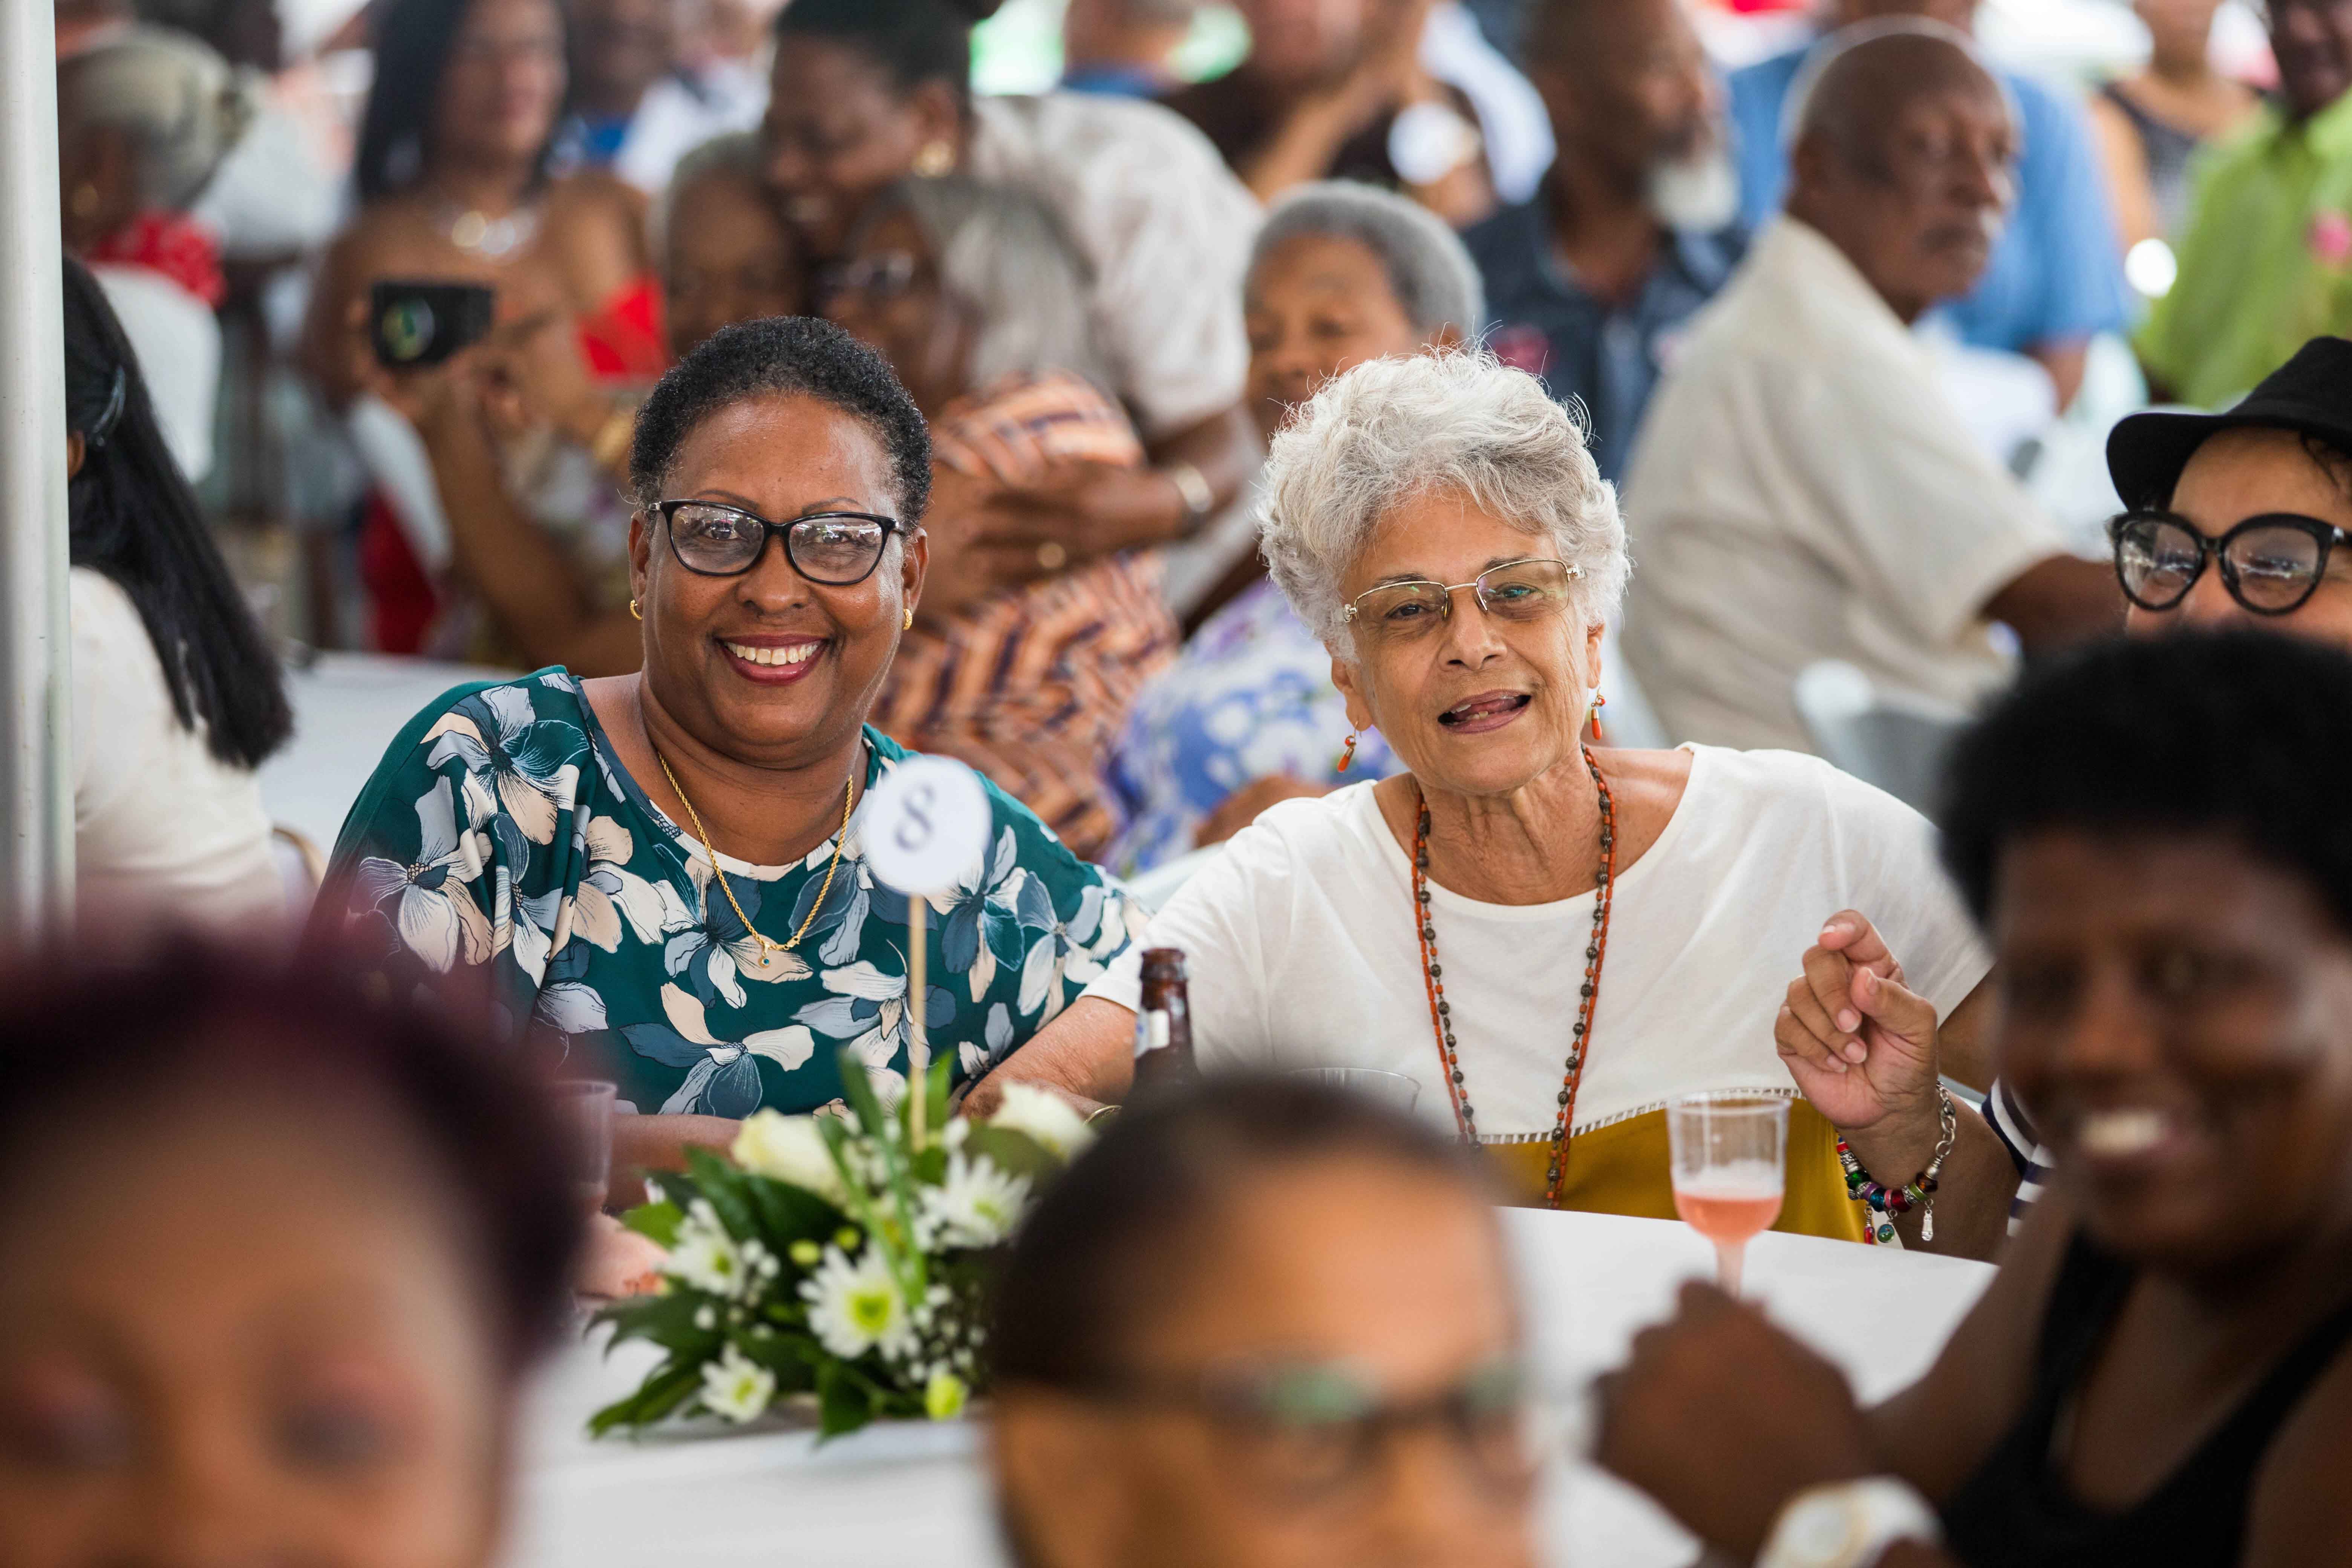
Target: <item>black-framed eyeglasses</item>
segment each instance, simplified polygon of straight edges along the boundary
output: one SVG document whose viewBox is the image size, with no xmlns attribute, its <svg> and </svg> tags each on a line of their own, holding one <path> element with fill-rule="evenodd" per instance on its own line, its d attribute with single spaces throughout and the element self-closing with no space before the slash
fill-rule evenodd
<svg viewBox="0 0 2352 1568">
<path fill-rule="evenodd" d="M 2218 562 L 2223 585 L 2233 600 L 2253 615 L 2284 616 L 2301 607 L 2312 596 L 2325 574 L 2335 545 L 2352 539 L 2347 531 L 2318 519 L 2294 513 L 2267 513 L 2246 519 L 2218 537 L 2208 536 L 2180 515 L 2159 509 L 2139 509 L 2118 515 L 2108 524 L 2119 584 L 2132 605 L 2155 613 L 2173 609 L 2184 600 L 2210 563 Z"/>
<path fill-rule="evenodd" d="M 1470 589 L 1485 613 L 1505 622 L 1531 622 L 1559 614 L 1567 607 L 1570 584 L 1582 576 L 1582 569 L 1552 557 L 1528 557 L 1495 565 L 1469 583 L 1447 585 L 1422 578 L 1381 584 L 1359 595 L 1345 607 L 1341 617 L 1381 641 L 1397 643 L 1414 640 L 1436 631 L 1452 618 L 1454 595 Z"/>
<path fill-rule="evenodd" d="M 879 563 L 891 534 L 906 531 L 899 520 L 881 515 L 845 511 L 816 512 L 783 522 L 772 521 L 744 509 L 702 500 L 668 499 L 649 508 L 665 524 L 674 556 L 687 570 L 709 576 L 740 575 L 760 561 L 771 536 L 781 536 L 789 563 L 809 582 L 830 586 L 852 586 L 867 579 Z"/>
<path fill-rule="evenodd" d="M 1211 1423 L 1239 1479 L 1278 1502 L 1326 1501 L 1344 1497 L 1376 1475 L 1382 1448 L 1391 1434 L 1427 1426 L 1437 1429 L 1478 1481 L 1503 1490 L 1524 1485 L 1532 1476 L 1555 1426 L 1565 1426 L 1564 1403 L 1539 1397 L 1525 1363 L 1505 1356 L 1473 1367 L 1447 1386 L 1415 1400 L 1390 1400 L 1371 1377 L 1346 1363 L 1312 1362 L 1259 1366 L 1233 1364 L 1192 1376 L 1123 1374 L 1093 1380 L 1078 1392 L 1100 1404 L 1194 1414 Z"/>
</svg>

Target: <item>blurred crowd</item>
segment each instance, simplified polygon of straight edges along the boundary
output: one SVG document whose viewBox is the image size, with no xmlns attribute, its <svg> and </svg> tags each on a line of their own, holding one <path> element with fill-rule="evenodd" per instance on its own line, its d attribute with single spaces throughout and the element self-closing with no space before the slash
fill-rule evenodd
<svg viewBox="0 0 2352 1568">
<path fill-rule="evenodd" d="M 2210 0 L 2083 0 L 2122 31 L 2110 75 L 2032 50 L 2032 26 L 1988 14 L 2000 99 L 1979 127 L 1907 126 L 1894 103 L 1863 104 L 1837 170 L 1791 162 L 1803 107 L 1841 27 L 1975 24 L 1969 0 L 1717 5 L 1676 0 L 1244 0 L 1235 17 L 1180 0 L 1073 0 L 1061 17 L 1060 86 L 1024 96 L 976 92 L 967 0 L 376 0 L 355 12 L 283 14 L 268 0 L 79 0 L 58 10 L 64 231 L 133 350 L 163 447 L 258 626 L 229 658 L 341 647 L 594 676 L 635 668 L 625 473 L 635 409 L 665 367 L 731 321 L 822 313 L 883 353 L 935 431 L 931 579 L 873 716 L 898 742 L 971 761 L 1087 855 L 1132 875 L 1216 842 L 1278 799 L 1329 789 L 1349 728 L 1321 647 L 1266 584 L 1253 544 L 1263 444 L 1317 384 L 1368 357 L 1475 343 L 1579 408 L 1602 475 L 1623 487 L 1643 563 L 1610 681 L 1622 736 L 1812 747 L 1789 692 L 1804 666 L 1844 658 L 1892 689 L 1958 702 L 2096 616 L 2096 532 L 2114 500 L 2093 457 L 2107 426 L 2151 395 L 2221 405 L 2342 316 L 2352 224 L 2327 205 L 2352 161 L 2328 140 L 2352 48 L 2339 7 L 2287 0 L 2253 17 Z M 158 651 L 173 719 L 212 724 L 217 837 L 258 831 L 239 775 L 280 742 L 181 689 L 274 683 Z M 196 611 L 78 533 L 77 563 L 129 591 L 156 650 Z M 1826 532 L 1842 542 L 1758 567 L 1722 541 Z M 1740 358 L 1768 367 L 1778 395 L 1741 384 Z M 1394 765 L 1368 735 L 1356 776 Z"/>
<path fill-rule="evenodd" d="M 994 1468 L 1007 1542 L 1024 1564 L 1528 1562 L 1542 1416 L 1491 1202 L 1671 1217 L 1666 1105 L 1725 1089 L 1790 1102 L 1780 1229 L 2003 1260 L 1998 1280 L 1922 1384 L 1875 1409 L 1756 1310 L 1699 1288 L 1599 1391 L 1600 1458 L 1720 1552 L 1779 1563 L 2298 1563 L 2340 1557 L 2352 1419 L 2352 863 L 2337 798 L 2352 695 L 2351 0 L 1068 0 L 1054 87 L 985 92 L 991 0 L 400 0 L 298 14 L 265 0 L 60 0 L 58 21 L 78 866 L 91 917 L 243 931 L 285 917 L 289 889 L 256 770 L 291 744 L 310 652 L 472 666 L 383 746 L 331 862 L 310 845 L 314 948 L 291 966 L 181 945 L 134 963 L 106 943 L 0 985 L 0 1165 L 29 1216 L 0 1236 L 0 1557 L 13 1563 L 310 1557 L 487 1563 L 510 1499 L 517 1391 L 562 1318 L 582 1225 L 532 1068 L 614 1079 L 614 1189 L 731 1143 L 748 1115 L 903 1101 L 919 1030 L 969 1110 L 1023 1083 L 1104 1116 L 1133 1088 L 1145 945 L 1188 954 L 1202 1085 L 1126 1111 L 1012 1244 L 998 1306 Z M 876 878 L 856 824 L 867 790 L 919 752 L 985 775 L 986 854 L 926 906 Z M 1430 1083 L 1419 1121 L 1275 1073 L 1340 1066 Z M 1932 833 L 1901 763 L 1942 779 Z"/>
</svg>

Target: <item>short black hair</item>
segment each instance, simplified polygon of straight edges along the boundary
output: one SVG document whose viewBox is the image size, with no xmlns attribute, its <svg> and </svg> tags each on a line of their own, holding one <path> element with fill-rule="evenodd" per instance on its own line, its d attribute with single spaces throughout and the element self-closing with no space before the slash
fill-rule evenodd
<svg viewBox="0 0 2352 1568">
<path fill-rule="evenodd" d="M 409 188 L 423 174 L 450 51 L 475 0 L 388 0 L 375 14 L 371 30 L 374 65 L 353 161 L 354 187 L 363 202 Z M 558 108 L 536 160 L 534 184 L 548 177 L 557 135 L 572 110 L 573 73 L 567 72 L 566 98 Z M 568 6 L 558 5 L 567 61 L 573 56 L 572 26 Z"/>
<path fill-rule="evenodd" d="M 972 25 L 994 13 L 999 0 L 792 0 L 778 16 L 774 28 L 780 41 L 796 37 L 818 38 L 849 47 L 876 64 L 901 94 L 931 81 L 945 82 L 962 103 L 970 100 Z"/>
<path fill-rule="evenodd" d="M 1944 858 L 1979 923 L 1990 923 L 2001 851 L 2022 837 L 2052 829 L 2112 835 L 2171 831 L 2230 837 L 2259 859 L 2306 881 L 2347 933 L 2352 933 L 2352 816 L 2344 804 L 2352 772 L 2352 656 L 2301 637 L 2244 629 L 2113 639 L 2033 669 L 1955 745 L 1941 817 Z"/>
<path fill-rule="evenodd" d="M 293 718 L 279 662 L 231 573 L 192 489 L 166 446 L 136 356 L 101 288 L 80 263 L 68 256 L 63 262 L 66 426 L 84 440 L 83 466 L 68 485 L 68 544 L 70 563 L 96 571 L 115 584 L 132 603 L 155 651 L 175 717 L 184 728 L 203 732 L 212 755 L 236 767 L 253 768 L 278 749 L 292 733 Z"/>
<path fill-rule="evenodd" d="M 890 458 L 898 493 L 899 520 L 910 526 L 920 521 L 929 493 L 931 449 L 927 425 L 915 404 L 880 355 L 833 322 L 808 317 L 775 317 L 725 327 L 699 344 L 661 378 L 637 415 L 630 457 L 630 479 L 639 505 L 658 501 L 677 451 L 695 428 L 717 411 L 755 397 L 799 395 L 819 400 L 866 424 Z"/>
<path fill-rule="evenodd" d="M 1455 1184 L 1481 1202 L 1491 1200 L 1487 1170 L 1474 1152 L 1412 1117 L 1371 1100 L 1295 1078 L 1247 1075 L 1217 1078 L 1131 1105 L 1042 1197 L 1015 1237 L 1001 1273 L 989 1342 L 992 1378 L 1082 1392 L 1129 1373 L 1121 1352 L 1165 1270 L 1151 1266 L 1182 1246 L 1185 1232 L 1234 1190 L 1264 1177 L 1269 1166 L 1346 1154 L 1380 1158 Z"/>
<path fill-rule="evenodd" d="M 357 1106 L 384 1117 L 443 1176 L 455 1209 L 436 1208 L 478 1263 L 503 1372 L 512 1378 L 554 1343 L 569 1312 L 571 1264 L 582 1233 L 564 1147 L 543 1087 L 508 1052 L 471 1037 L 415 999 L 377 1000 L 320 946 L 297 960 L 269 959 L 185 940 L 126 961 L 20 962 L 0 989 L 0 1172 L 34 1127 L 64 1115 L 175 1100 L 198 1087 L 241 1094 L 253 1087 Z"/>
</svg>

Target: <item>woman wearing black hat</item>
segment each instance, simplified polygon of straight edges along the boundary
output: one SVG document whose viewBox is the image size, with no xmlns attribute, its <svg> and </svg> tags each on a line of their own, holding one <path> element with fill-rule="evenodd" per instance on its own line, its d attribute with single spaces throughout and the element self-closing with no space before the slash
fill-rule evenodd
<svg viewBox="0 0 2352 1568">
<path fill-rule="evenodd" d="M 2108 441 L 2110 475 L 2127 509 L 2110 523 L 2117 576 L 2128 601 L 2127 631 L 2145 636 L 2185 626 L 2251 626 L 2295 633 L 2352 652 L 2352 340 L 2315 338 L 2240 404 L 2219 415 L 2147 412 L 2121 420 Z M 1943 1133 L 1931 1090 L 1939 1064 L 1933 1014 L 1902 987 L 1899 966 L 1861 912 L 1834 916 L 1779 1018 L 1779 1045 L 1801 1087 L 1834 1072 L 1845 1089 L 1857 1075 L 1874 1090 L 1885 1113 L 1843 1131 L 1876 1181 L 1897 1185 L 1935 1159 Z M 1967 1182 L 1945 1180 L 1937 1199 L 1937 1242 L 1906 1230 L 1906 1244 L 1979 1255 L 2000 1236 L 2003 1208 L 2012 1231 L 2038 1198 L 2052 1164 L 2026 1111 L 2006 1083 L 1995 1083 L 1983 1118 L 2010 1153 L 2011 1172 L 1971 1163 Z M 1964 1108 L 1955 1148 L 1962 1153 L 1983 1145 Z M 1858 1039 L 1867 1054 L 1862 1062 L 1832 1065 Z"/>
</svg>

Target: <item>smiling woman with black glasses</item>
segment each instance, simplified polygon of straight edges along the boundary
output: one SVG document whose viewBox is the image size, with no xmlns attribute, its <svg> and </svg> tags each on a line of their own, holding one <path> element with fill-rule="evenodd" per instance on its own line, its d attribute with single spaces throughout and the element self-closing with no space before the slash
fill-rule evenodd
<svg viewBox="0 0 2352 1568">
<path fill-rule="evenodd" d="M 670 1163 L 687 1144 L 724 1147 L 739 1118 L 761 1106 L 803 1112 L 841 1098 L 837 1052 L 852 1048 L 887 1101 L 903 1092 L 908 1007 L 903 899 L 872 879 L 857 852 L 856 816 L 867 785 L 907 753 L 866 722 L 925 581 L 930 446 L 921 416 L 880 358 L 827 322 L 782 317 L 720 331 L 667 375 L 640 411 L 633 445 L 632 607 L 642 616 L 643 671 L 586 681 L 553 668 L 518 680 L 459 688 L 431 706 L 399 736 L 347 822 L 322 902 L 323 922 L 345 925 L 403 982 L 487 968 L 493 1005 L 518 1041 L 570 1058 L 566 1072 L 612 1076 L 644 1116 L 625 1121 L 617 1168 Z M 959 1080 L 985 1070 L 1052 1020 L 1129 941 L 1128 903 L 1010 797 L 991 788 L 995 821 L 986 868 L 935 921 L 926 1016 L 933 1051 L 952 1058 Z"/>
</svg>

